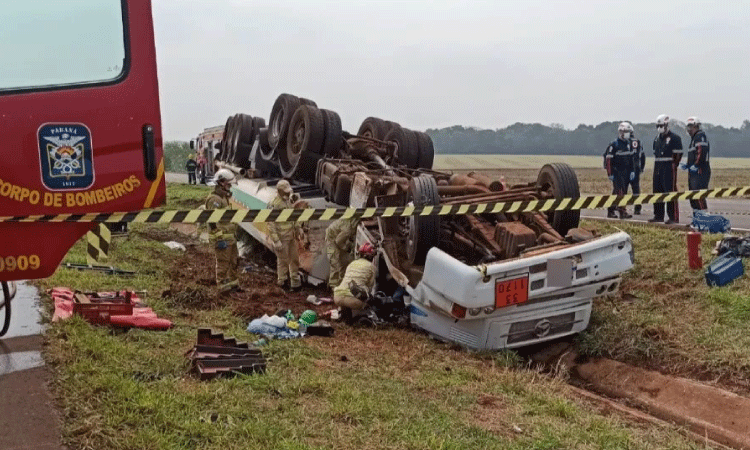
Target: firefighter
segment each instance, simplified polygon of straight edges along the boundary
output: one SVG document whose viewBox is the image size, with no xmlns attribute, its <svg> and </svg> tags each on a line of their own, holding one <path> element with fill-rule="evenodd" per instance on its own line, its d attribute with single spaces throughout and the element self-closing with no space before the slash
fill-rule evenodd
<svg viewBox="0 0 750 450">
<path fill-rule="evenodd" d="M 605 154 L 605 159 L 606 167 L 609 179 L 613 182 L 613 194 L 620 195 L 626 194 L 628 185 L 635 177 L 635 169 L 633 161 L 634 152 L 631 147 L 630 142 L 631 135 L 627 128 L 631 125 L 626 122 L 621 122 L 618 127 L 618 138 L 609 145 Z M 620 219 L 628 219 L 633 217 L 622 207 L 618 207 L 619 215 Z M 616 218 L 615 211 L 615 206 L 608 207 L 608 218 Z"/>
<path fill-rule="evenodd" d="M 188 183 L 192 185 L 192 184 L 196 184 L 196 170 L 198 166 L 194 158 L 194 154 L 190 154 L 186 163 L 186 169 L 188 176 Z"/>
<path fill-rule="evenodd" d="M 369 243 L 364 243 L 358 250 L 359 258 L 350 263 L 347 267 L 341 283 L 333 290 L 334 298 L 334 302 L 342 311 L 344 317 L 350 316 L 352 310 L 361 310 L 366 307 L 366 303 L 356 297 L 352 292 L 350 288 L 350 283 L 353 282 L 359 288 L 366 291 L 369 295 L 373 288 L 375 283 L 375 270 L 373 262 L 376 253 L 374 247 Z"/>
<path fill-rule="evenodd" d="M 687 159 L 687 163 L 679 166 L 684 170 L 688 170 L 688 186 L 690 190 L 708 189 L 711 172 L 709 161 L 709 143 L 705 133 L 701 128 L 701 121 L 696 117 L 689 117 L 686 123 L 686 129 L 691 138 Z M 689 201 L 693 210 L 703 210 L 707 209 L 707 201 L 703 198 Z"/>
<path fill-rule="evenodd" d="M 237 272 L 238 254 L 235 236 L 236 224 L 215 224 L 211 223 L 209 228 L 215 252 L 216 272 L 216 281 L 220 292 L 225 292 L 239 287 L 236 271 Z M 234 175 L 229 169 L 221 169 L 215 173 L 214 179 L 216 184 L 213 192 L 206 198 L 205 209 L 230 209 L 231 185 L 234 179 Z"/>
<path fill-rule="evenodd" d="M 654 159 L 653 193 L 662 193 L 677 191 L 676 178 L 676 169 L 682 157 L 683 147 L 679 136 L 669 130 L 669 123 L 670 119 L 666 114 L 662 114 L 657 117 L 656 123 L 657 133 L 653 143 Z M 679 208 L 676 200 L 668 203 L 666 208 L 669 219 L 665 221 L 666 225 L 679 222 Z M 654 208 L 654 216 L 648 222 L 660 222 L 664 221 L 664 203 L 655 203 Z"/>
<path fill-rule="evenodd" d="M 294 222 L 269 222 L 268 227 L 277 259 L 277 284 L 283 289 L 290 289 L 293 293 L 301 290 L 301 281 L 299 271 L 299 254 L 297 244 L 297 236 L 300 232 L 298 225 Z M 293 191 L 289 182 L 281 179 L 277 184 L 277 195 L 268 206 L 272 209 L 284 209 L 293 207 L 292 200 Z"/>
<path fill-rule="evenodd" d="M 337 287 L 340 283 L 353 252 L 358 219 L 352 218 L 342 218 L 335 221 L 327 228 L 325 233 L 326 249 L 330 267 L 328 283 L 331 288 Z"/>
<path fill-rule="evenodd" d="M 642 144 L 640 140 L 635 138 L 634 129 L 631 123 L 628 122 L 628 130 L 630 133 L 630 147 L 634 152 L 633 159 L 633 163 L 635 170 L 635 174 L 634 178 L 630 179 L 629 184 L 634 195 L 640 195 L 640 174 L 644 171 L 646 159 Z M 642 211 L 642 205 L 638 204 L 634 206 L 634 215 L 640 215 Z"/>
</svg>

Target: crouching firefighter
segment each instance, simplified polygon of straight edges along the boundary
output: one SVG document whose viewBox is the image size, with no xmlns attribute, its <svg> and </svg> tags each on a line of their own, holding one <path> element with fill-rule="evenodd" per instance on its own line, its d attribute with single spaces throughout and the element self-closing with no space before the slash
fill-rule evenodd
<svg viewBox="0 0 750 450">
<path fill-rule="evenodd" d="M 367 295 L 371 292 L 375 284 L 375 269 L 373 263 L 374 258 L 376 254 L 374 247 L 369 243 L 364 243 L 358 250 L 359 258 L 350 263 L 347 267 L 341 282 L 333 291 L 333 297 L 334 303 L 338 306 L 342 313 L 344 319 L 351 318 L 352 311 L 358 311 L 364 309 L 367 305 L 365 301 L 361 300 L 351 291 L 350 284 L 357 287 L 357 290 L 364 290 Z"/>
<path fill-rule="evenodd" d="M 613 194 L 618 195 L 623 195 L 627 193 L 627 188 L 630 182 L 635 179 L 635 173 L 634 156 L 635 152 L 631 146 L 630 138 L 631 140 L 630 124 L 626 122 L 621 122 L 618 128 L 618 138 L 609 145 L 605 154 L 605 161 L 607 173 L 609 178 L 613 183 Z M 625 207 L 617 207 L 619 213 L 620 219 L 628 219 L 632 217 L 626 210 Z M 615 211 L 615 205 L 608 207 L 608 218 L 616 218 Z"/>
<path fill-rule="evenodd" d="M 277 284 L 283 289 L 289 289 L 294 292 L 301 290 L 301 280 L 299 270 L 299 255 L 297 243 L 297 237 L 301 232 L 296 222 L 269 222 L 268 227 L 277 260 Z M 277 184 L 277 195 L 269 205 L 270 209 L 284 209 L 293 208 L 292 197 L 293 191 L 288 181 L 280 180 Z"/>
<path fill-rule="evenodd" d="M 235 236 L 236 225 L 231 223 L 223 224 L 209 223 L 209 229 L 212 243 L 214 247 L 216 275 L 216 281 L 220 292 L 225 292 L 239 287 L 237 276 L 238 253 Z M 205 209 L 230 209 L 229 200 L 231 196 L 231 184 L 234 179 L 234 175 L 229 169 L 220 169 L 214 176 L 216 185 L 213 192 L 208 196 L 205 202 Z"/>
</svg>

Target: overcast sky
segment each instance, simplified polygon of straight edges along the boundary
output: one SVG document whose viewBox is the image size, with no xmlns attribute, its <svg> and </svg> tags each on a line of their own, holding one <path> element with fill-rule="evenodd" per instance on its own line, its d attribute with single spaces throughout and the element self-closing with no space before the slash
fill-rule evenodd
<svg viewBox="0 0 750 450">
<path fill-rule="evenodd" d="M 223 125 L 228 115 L 241 112 L 268 118 L 274 100 L 282 91 L 305 97 L 341 114 L 344 128 L 355 133 L 364 118 L 373 115 L 419 130 L 455 125 L 498 129 L 517 122 L 561 123 L 567 128 L 610 120 L 653 121 L 658 114 L 666 113 L 681 120 L 695 114 L 708 123 L 737 126 L 750 117 L 750 1 L 635 0 L 625 1 L 564 0 L 422 1 L 370 1 L 152 0 L 154 15 L 164 138 L 187 140 L 208 126 Z"/>
</svg>

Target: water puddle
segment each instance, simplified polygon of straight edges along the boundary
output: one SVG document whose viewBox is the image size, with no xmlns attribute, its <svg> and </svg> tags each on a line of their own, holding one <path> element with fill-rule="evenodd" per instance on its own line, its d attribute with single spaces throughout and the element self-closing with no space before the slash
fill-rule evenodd
<svg viewBox="0 0 750 450">
<path fill-rule="evenodd" d="M 41 334 L 44 328 L 40 321 L 40 299 L 37 288 L 24 282 L 17 282 L 17 294 L 11 303 L 11 319 L 9 331 L 2 339 Z"/>
<path fill-rule="evenodd" d="M 42 366 L 45 364 L 39 351 L 24 351 L 5 354 L 0 353 L 0 376 L 15 372 L 16 372 Z"/>
</svg>

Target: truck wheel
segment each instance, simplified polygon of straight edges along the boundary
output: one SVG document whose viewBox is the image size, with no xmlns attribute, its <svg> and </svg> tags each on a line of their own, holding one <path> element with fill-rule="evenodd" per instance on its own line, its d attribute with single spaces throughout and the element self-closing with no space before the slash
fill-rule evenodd
<svg viewBox="0 0 750 450">
<path fill-rule="evenodd" d="M 222 158 L 227 154 L 227 149 L 231 134 L 234 116 L 229 116 L 226 122 L 223 133 L 220 148 L 220 153 L 219 157 Z"/>
<path fill-rule="evenodd" d="M 298 177 L 307 179 L 314 178 L 317 161 L 320 157 L 325 136 L 325 131 L 322 112 L 315 107 L 304 105 L 299 107 L 292 117 L 287 135 L 285 151 L 278 151 L 281 169 L 284 176 L 290 178 Z"/>
<path fill-rule="evenodd" d="M 397 123 L 392 121 L 387 121 L 386 119 L 385 124 L 385 132 L 383 136 L 384 136 L 393 129 L 397 127 L 401 127 L 400 124 Z"/>
<path fill-rule="evenodd" d="M 322 151 L 324 155 L 331 158 L 335 158 L 339 157 L 342 144 L 342 128 L 340 116 L 336 112 L 324 109 L 320 111 L 324 114 L 323 115 L 325 130 L 325 136 L 322 148 Z"/>
<path fill-rule="evenodd" d="M 434 147 L 432 139 L 426 133 L 414 131 L 416 136 L 419 150 L 418 167 L 422 169 L 432 169 L 434 160 Z"/>
<path fill-rule="evenodd" d="M 301 103 L 299 98 L 290 94 L 281 94 L 276 100 L 272 108 L 269 124 L 269 142 L 271 146 L 279 152 L 283 150 L 288 132 L 289 124 L 293 115 Z"/>
<path fill-rule="evenodd" d="M 393 142 L 397 145 L 396 154 L 396 161 L 400 164 L 413 169 L 418 168 L 419 156 L 419 150 L 416 137 L 413 132 L 407 129 L 400 127 L 392 129 L 384 138 L 385 141 Z"/>
<path fill-rule="evenodd" d="M 261 128 L 259 131 L 259 147 L 261 155 L 265 158 L 267 158 L 274 153 L 275 153 L 268 140 L 269 134 L 268 128 Z"/>
<path fill-rule="evenodd" d="M 273 158 L 266 158 L 261 150 L 260 149 L 260 144 L 253 157 L 253 165 L 252 167 L 255 171 L 257 177 L 266 178 L 281 178 L 281 173 L 278 166 L 278 161 Z M 264 127 L 262 130 L 266 130 Z M 275 154 L 271 155 L 275 157 Z"/>
<path fill-rule="evenodd" d="M 252 146 L 252 141 L 255 135 L 254 125 L 255 121 L 253 117 L 245 114 L 240 114 L 239 125 L 236 142 L 231 162 L 235 166 L 246 168 L 250 166 L 249 157 Z"/>
<path fill-rule="evenodd" d="M 387 133 L 387 126 L 385 121 L 381 119 L 373 117 L 369 117 L 364 120 L 359 129 L 357 135 L 374 139 L 383 140 Z"/>
<path fill-rule="evenodd" d="M 341 174 L 337 179 L 333 197 L 333 202 L 339 205 L 348 207 L 350 204 L 350 196 L 352 184 L 352 179 L 349 175 Z"/>
<path fill-rule="evenodd" d="M 300 97 L 299 99 L 302 106 L 303 105 L 307 105 L 315 107 L 317 107 L 317 106 L 316 102 L 312 101 L 312 100 Z"/>
<path fill-rule="evenodd" d="M 538 174 L 537 186 L 541 191 L 545 191 L 551 193 L 556 198 L 580 197 L 578 180 L 574 170 L 568 164 L 562 163 L 553 163 L 544 165 Z M 568 210 L 551 212 L 547 214 L 547 219 L 554 229 L 564 237 L 570 229 L 578 227 L 580 218 L 580 210 Z"/>
<path fill-rule="evenodd" d="M 428 251 L 439 244 L 440 228 L 440 216 L 409 216 L 409 225 L 408 236 L 406 248 L 408 261 L 416 265 L 423 265 Z M 410 202 L 415 206 L 440 205 L 440 199 L 434 177 L 422 175 L 411 179 L 409 183 L 408 196 Z"/>
<path fill-rule="evenodd" d="M 227 126 L 224 133 L 225 137 L 222 142 L 223 150 L 222 148 L 220 160 L 223 161 L 229 161 L 229 157 L 232 153 L 234 149 L 234 141 L 236 133 L 238 114 L 235 114 L 228 119 Z"/>
</svg>

